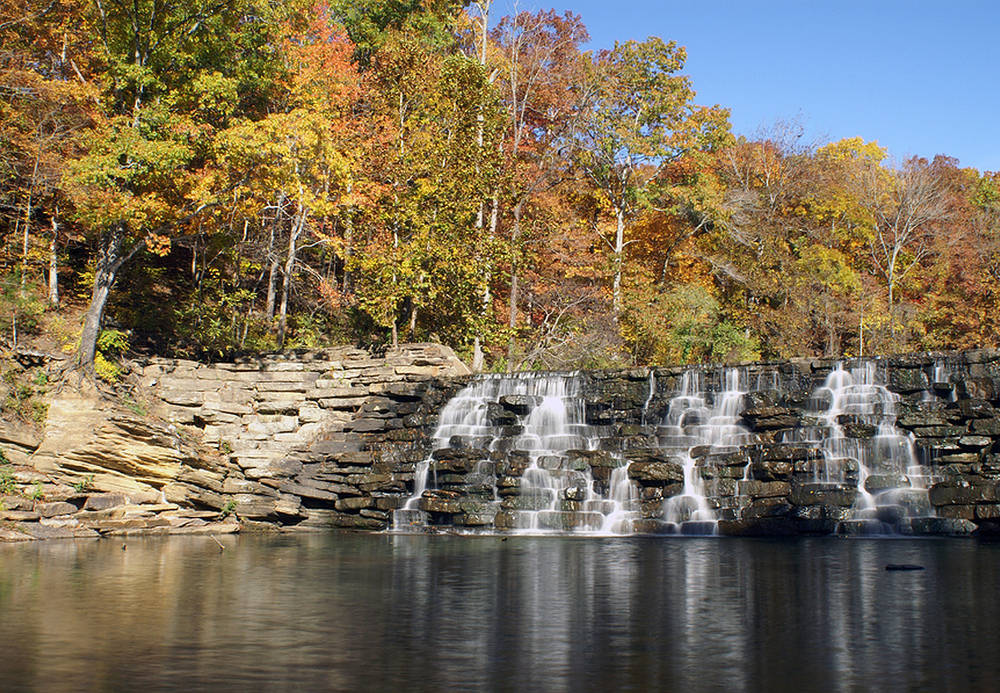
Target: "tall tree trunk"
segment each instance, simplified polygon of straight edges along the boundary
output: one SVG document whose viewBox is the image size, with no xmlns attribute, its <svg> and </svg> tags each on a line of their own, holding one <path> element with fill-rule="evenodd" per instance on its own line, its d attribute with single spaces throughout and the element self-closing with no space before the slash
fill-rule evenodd
<svg viewBox="0 0 1000 693">
<path fill-rule="evenodd" d="M 268 322 L 272 321 L 274 317 L 275 311 L 276 294 L 275 283 L 279 264 L 277 255 L 272 252 L 268 275 L 265 313 Z"/>
<path fill-rule="evenodd" d="M 23 221 L 24 221 L 23 232 L 22 257 L 22 263 L 20 281 L 20 287 L 23 293 L 26 281 L 28 266 L 28 258 L 30 234 L 30 221 L 32 212 L 33 192 L 39 166 L 40 154 L 40 149 L 36 154 L 34 165 L 28 190 L 26 196 Z"/>
<path fill-rule="evenodd" d="M 287 320 L 287 309 L 297 251 L 297 241 L 305 224 L 306 210 L 303 206 L 290 233 L 288 248 L 282 282 L 282 289 L 278 320 L 278 348 L 283 348 L 286 334 Z"/>
<path fill-rule="evenodd" d="M 279 191 L 275 207 L 275 217 L 270 230 L 267 253 L 269 264 L 265 312 L 266 318 L 269 324 L 273 319 L 275 312 L 276 289 L 275 284 L 279 264 L 278 257 L 274 250 L 275 241 L 280 223 L 282 205 L 284 198 L 284 193 Z"/>
<path fill-rule="evenodd" d="M 614 262 L 613 299 L 613 309 L 615 321 L 617 320 L 621 310 L 622 304 L 621 293 L 623 262 L 624 236 L 624 210 L 617 206 L 614 210 L 616 219 L 616 233 L 614 251 L 615 255 Z"/>
<path fill-rule="evenodd" d="M 51 223 L 52 231 L 49 246 L 48 298 L 49 304 L 53 307 L 57 307 L 60 303 L 58 280 L 58 248 L 57 244 L 58 238 L 58 207 L 57 207 L 51 219 Z"/>
<path fill-rule="evenodd" d="M 519 281 L 517 257 L 512 260 L 509 296 L 509 312 L 508 325 L 510 332 L 507 349 L 507 373 L 512 372 L 514 356 L 516 352 L 516 338 L 515 333 L 518 317 Z M 512 247 L 516 246 L 520 233 L 523 202 L 519 200 L 513 207 L 513 226 L 511 234 L 511 243 Z"/>
</svg>

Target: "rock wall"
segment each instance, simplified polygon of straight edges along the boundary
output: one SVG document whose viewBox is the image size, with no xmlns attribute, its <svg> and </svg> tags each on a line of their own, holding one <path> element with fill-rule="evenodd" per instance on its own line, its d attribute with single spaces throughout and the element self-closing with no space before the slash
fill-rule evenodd
<svg viewBox="0 0 1000 693">
<path fill-rule="evenodd" d="M 0 425 L 0 475 L 10 479 L 6 489 L 0 489 L 0 519 L 14 524 L 0 528 L 0 539 L 15 540 L 112 534 L 219 531 L 273 527 L 384 527 L 390 509 L 401 503 L 414 468 L 405 451 L 411 440 L 416 448 L 433 427 L 436 409 L 461 385 L 468 370 L 447 347 L 415 343 L 378 357 L 351 347 L 285 354 L 214 364 L 156 358 L 134 363 L 139 385 L 133 397 L 118 401 L 66 386 L 49 397 L 48 419 L 41 434 L 12 425 Z M 378 445 L 383 438 L 393 440 L 392 452 L 383 459 Z"/>
<path fill-rule="evenodd" d="M 180 426 L 200 430 L 202 440 L 228 459 L 228 471 L 218 490 L 235 501 L 235 513 L 246 520 L 276 522 L 284 525 L 331 526 L 375 529 L 385 528 L 391 510 L 398 506 L 412 482 L 414 458 L 433 429 L 437 409 L 462 385 L 469 371 L 448 348 L 433 344 L 410 344 L 377 358 L 362 350 L 347 347 L 316 352 L 283 354 L 209 365 L 186 361 L 153 359 L 142 366 L 141 384 L 153 399 L 152 412 Z M 390 454 L 380 454 L 385 440 L 392 440 Z"/>
<path fill-rule="evenodd" d="M 42 436 L 0 425 L 0 451 L 5 451 L 17 492 L 0 497 L 4 539 L 136 532 L 227 531 L 251 527 L 340 527 L 379 530 L 391 526 L 394 512 L 414 496 L 419 466 L 432 458 L 436 479 L 413 504 L 429 527 L 518 528 L 518 513 L 535 509 L 537 490 L 524 480 L 532 454 L 517 448 L 538 398 L 505 395 L 481 404 L 488 437 L 433 439 L 443 405 L 474 380 L 448 348 L 419 343 L 379 357 L 351 348 L 267 356 L 230 363 L 204 364 L 180 360 L 150 359 L 137 364 L 140 386 L 133 401 L 116 403 L 66 390 L 51 397 L 48 420 Z M 876 466 L 862 479 L 857 465 L 838 461 L 839 478 L 829 477 L 829 454 L 801 436 L 816 429 L 817 394 L 838 362 L 819 359 L 744 365 L 738 370 L 747 385 L 737 399 L 738 444 L 694 446 L 689 450 L 700 489 L 718 531 L 729 534 L 866 533 L 874 525 L 908 533 L 953 534 L 1000 531 L 1000 352 L 982 350 L 950 354 L 921 354 L 871 361 L 878 382 L 893 394 L 894 424 L 914 450 L 927 489 L 918 501 L 906 496 L 856 522 L 859 495 L 876 495 L 907 480 Z M 706 398 L 719 400 L 730 368 L 658 368 L 574 374 L 583 426 L 596 443 L 562 451 L 544 464 L 585 477 L 590 487 L 559 487 L 553 530 L 587 529 L 588 498 L 610 497 L 615 478 L 627 478 L 634 492 L 628 532 L 676 532 L 674 511 L 696 524 L 684 462 L 664 442 L 664 423 L 695 372 L 705 381 Z M 841 413 L 836 423 L 850 440 L 874 440 L 883 434 L 865 417 Z"/>
<path fill-rule="evenodd" d="M 920 354 L 842 364 L 860 371 L 855 381 L 833 361 L 820 359 L 751 364 L 737 368 L 681 368 L 585 373 L 572 376 L 574 396 L 586 402 L 582 420 L 563 421 L 563 430 L 543 429 L 544 418 L 564 419 L 570 403 L 548 396 L 554 388 L 519 388 L 510 383 L 480 403 L 485 413 L 472 436 L 456 435 L 430 455 L 437 478 L 415 503 L 422 516 L 407 515 L 407 521 L 422 526 L 454 526 L 567 531 L 602 530 L 654 533 L 715 531 L 735 535 L 818 534 L 962 534 L 997 531 L 1000 524 L 1000 411 L 1000 356 L 992 350 L 952 354 Z M 693 428 L 710 429 L 721 431 L 701 444 L 685 442 Z M 616 469 L 626 471 L 631 491 L 614 490 Z M 740 393 L 725 392 L 727 379 L 742 383 Z M 546 399 L 554 399 L 553 412 L 536 416 Z M 704 392 L 692 390 L 691 381 L 705 381 Z M 627 524 L 612 524 L 616 513 L 629 519 Z M 569 434 L 576 439 L 560 448 L 559 440 Z M 673 409 L 691 407 L 679 417 Z"/>
</svg>

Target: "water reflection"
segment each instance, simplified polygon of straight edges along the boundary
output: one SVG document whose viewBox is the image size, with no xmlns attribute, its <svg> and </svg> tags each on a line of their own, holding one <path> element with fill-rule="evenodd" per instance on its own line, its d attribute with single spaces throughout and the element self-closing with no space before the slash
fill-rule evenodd
<svg viewBox="0 0 1000 693">
<path fill-rule="evenodd" d="M 995 654 L 1000 643 L 1000 607 L 994 599 L 1000 576 L 1000 545 L 946 540 L 777 540 L 515 537 L 443 537 L 352 535 L 316 535 L 297 537 L 228 537 L 224 551 L 208 537 L 130 540 L 125 551 L 121 542 L 57 543 L 0 547 L 0 627 L 6 638 L 0 673 L 3 691 L 170 690 L 505 690 L 516 691 L 641 690 L 989 690 L 1000 670 Z M 928 569 L 914 574 L 885 572 L 886 563 L 920 563 Z"/>
</svg>

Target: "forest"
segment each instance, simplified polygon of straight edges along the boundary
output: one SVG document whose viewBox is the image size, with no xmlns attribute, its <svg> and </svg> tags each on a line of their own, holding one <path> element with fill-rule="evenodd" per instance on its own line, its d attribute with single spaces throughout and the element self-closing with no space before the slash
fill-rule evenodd
<svg viewBox="0 0 1000 693">
<path fill-rule="evenodd" d="M 35 344 L 73 356 L 76 367 L 113 381 L 122 354 L 153 353 L 211 360 L 261 352 L 352 343 L 378 350 L 402 341 L 438 341 L 451 346 L 477 370 L 556 369 L 734 361 L 816 355 L 833 356 L 997 346 L 1000 333 L 1000 174 L 965 168 L 948 155 L 893 161 L 874 139 L 809 142 L 795 121 L 773 123 L 752 136 L 734 136 L 725 105 L 700 105 L 681 43 L 654 37 L 589 51 L 587 28 L 573 11 L 522 12 L 501 18 L 487 0 L 0 0 L 0 339 L 10 348 Z"/>
</svg>

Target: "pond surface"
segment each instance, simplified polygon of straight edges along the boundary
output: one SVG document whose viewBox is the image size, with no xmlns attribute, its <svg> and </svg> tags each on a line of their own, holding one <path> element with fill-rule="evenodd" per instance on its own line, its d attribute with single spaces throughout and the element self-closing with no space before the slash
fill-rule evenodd
<svg viewBox="0 0 1000 693">
<path fill-rule="evenodd" d="M 223 551 L 209 536 L 0 545 L 0 691 L 302 691 L 459 690 L 538 691 L 839 691 L 996 690 L 1000 662 L 1000 545 L 970 540 L 717 539 L 398 536 L 351 534 L 222 537 Z M 923 571 L 889 572 L 886 564 L 923 564 Z"/>
</svg>

